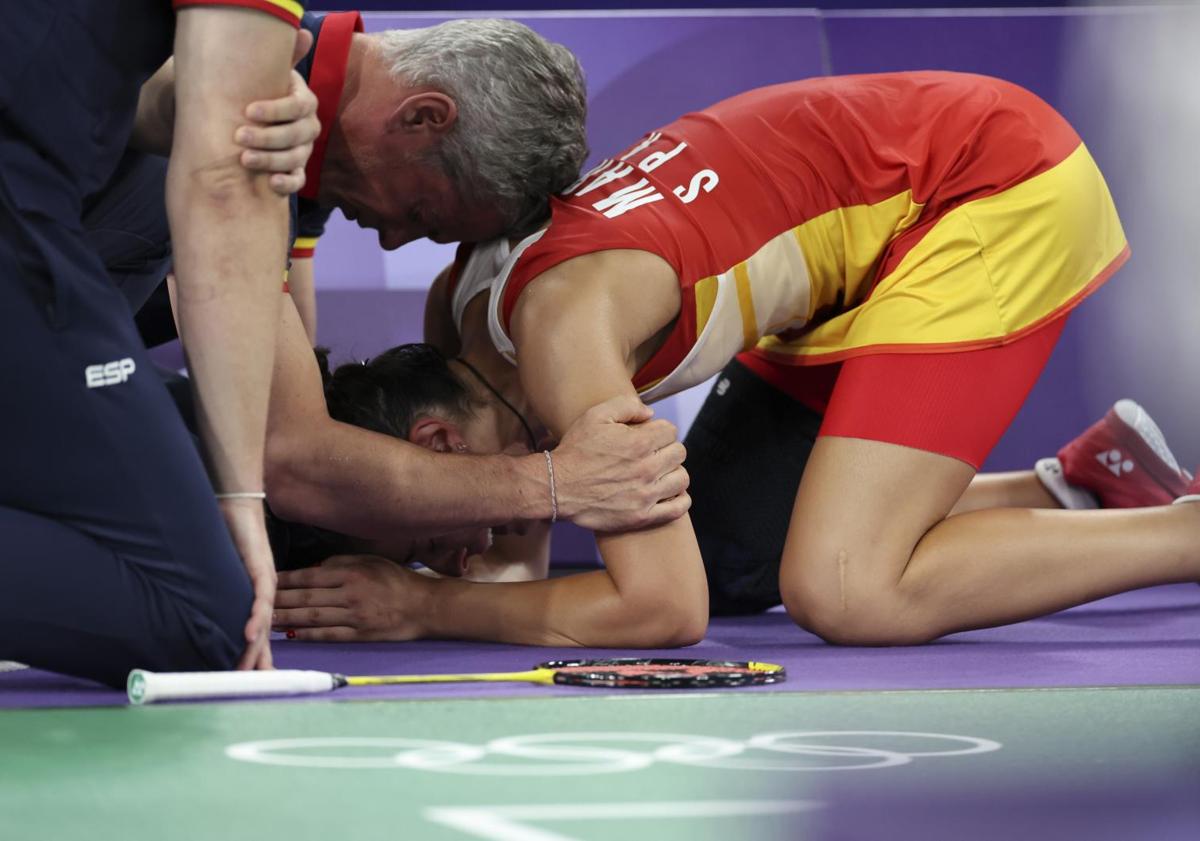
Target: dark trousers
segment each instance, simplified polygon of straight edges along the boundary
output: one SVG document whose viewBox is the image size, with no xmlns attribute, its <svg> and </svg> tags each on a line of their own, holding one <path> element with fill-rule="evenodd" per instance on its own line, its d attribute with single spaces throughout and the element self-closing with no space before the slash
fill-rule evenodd
<svg viewBox="0 0 1200 841">
<path fill-rule="evenodd" d="M 130 669 L 181 670 L 231 668 L 244 648 L 243 631 L 252 599 L 251 586 L 227 532 L 196 449 L 145 352 L 126 303 L 85 238 L 81 225 L 82 205 L 69 182 L 34 147 L 0 122 L 0 657 L 120 686 Z"/>
</svg>

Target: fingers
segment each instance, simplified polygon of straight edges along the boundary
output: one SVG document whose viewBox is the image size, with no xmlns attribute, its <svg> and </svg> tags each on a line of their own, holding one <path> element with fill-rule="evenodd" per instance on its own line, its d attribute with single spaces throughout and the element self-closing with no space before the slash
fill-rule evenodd
<svg viewBox="0 0 1200 841">
<path fill-rule="evenodd" d="M 299 148 L 287 148 L 282 151 L 264 151 L 256 149 L 248 149 L 243 151 L 240 156 L 240 163 L 247 169 L 259 172 L 277 173 L 290 176 L 294 174 L 297 169 L 303 170 L 311 146 L 307 144 Z"/>
<path fill-rule="evenodd" d="M 265 596 L 257 595 L 252 606 L 250 616 L 245 627 L 245 638 L 248 645 L 252 646 L 266 637 L 270 627 L 273 608 L 273 593 Z"/>
<path fill-rule="evenodd" d="M 262 653 L 263 646 L 268 644 L 267 640 L 264 638 L 248 646 L 239 661 L 236 667 L 237 670 L 254 670 L 258 668 L 258 664 Z"/>
<path fill-rule="evenodd" d="M 276 594 L 274 606 L 276 612 L 282 609 L 314 607 L 341 606 L 346 603 L 345 593 L 341 588 L 327 589 L 319 589 L 303 588 L 301 589 L 282 589 Z M 273 619 L 273 624 L 279 624 L 277 620 Z"/>
<path fill-rule="evenodd" d="M 678 438 L 677 429 L 672 422 L 662 419 L 656 419 L 640 425 L 628 427 L 628 434 L 632 437 L 632 441 L 644 448 L 647 453 L 661 451 L 676 443 Z M 671 453 L 678 453 L 672 449 Z"/>
<path fill-rule="evenodd" d="M 243 167 L 253 171 L 273 173 L 291 177 L 295 176 L 299 169 L 301 177 L 311 149 L 311 143 L 307 142 L 300 146 L 285 147 L 280 151 L 268 151 L 261 147 L 244 149 L 241 153 L 239 159 Z M 243 131 L 239 130 L 239 138 Z"/>
<path fill-rule="evenodd" d="M 323 642 L 348 642 L 359 641 L 364 639 L 356 628 L 344 627 L 298 628 L 293 631 L 289 638 L 300 641 Z"/>
<path fill-rule="evenodd" d="M 642 423 L 649 420 L 653 415 L 653 410 L 647 406 L 637 397 L 632 395 L 624 395 L 612 398 L 589 409 L 586 415 L 595 415 L 593 419 L 624 423 Z"/>
<path fill-rule="evenodd" d="M 297 149 L 290 149 L 286 151 L 269 153 L 247 150 L 241 154 L 240 161 L 246 169 L 260 172 L 269 173 L 269 184 L 272 192 L 285 197 L 300 190 L 307 181 L 303 163 L 307 158 L 307 154 Z M 299 166 L 288 169 L 289 163 L 295 160 L 301 161 Z"/>
<path fill-rule="evenodd" d="M 350 609 L 342 607 L 299 607 L 286 609 L 276 609 L 273 615 L 274 627 L 280 629 L 297 630 L 303 628 L 353 627 L 356 623 L 355 615 Z"/>
<path fill-rule="evenodd" d="M 239 127 L 235 134 L 235 141 L 249 151 L 267 152 L 274 150 L 282 150 L 295 151 L 294 147 L 302 147 L 306 150 L 319 134 L 319 123 L 313 115 L 300 115 L 280 120 L 273 120 L 270 124 L 244 125 Z M 292 101 L 286 99 L 267 104 L 288 103 Z M 245 163 L 246 152 L 242 156 Z"/>
<path fill-rule="evenodd" d="M 269 185 L 274 193 L 286 197 L 301 190 L 306 182 L 306 175 L 303 168 L 298 168 L 290 173 L 284 174 L 272 174 L 269 178 Z"/>
<path fill-rule="evenodd" d="M 673 439 L 656 449 L 649 459 L 650 464 L 655 478 L 663 476 L 680 467 L 686 459 L 686 450 L 683 444 L 677 440 Z"/>
<path fill-rule="evenodd" d="M 256 599 L 244 631 L 247 642 L 247 647 L 237 665 L 238 670 L 271 669 L 273 665 L 269 642 L 271 610 L 270 603 Z"/>
<path fill-rule="evenodd" d="M 248 554 L 245 558 L 255 596 L 244 631 L 247 647 L 238 667 L 248 669 L 272 669 L 272 662 L 269 645 L 269 634 L 276 587 L 276 574 L 269 553 L 266 559 Z"/>
<path fill-rule="evenodd" d="M 273 656 L 270 644 L 269 636 L 264 635 L 264 640 L 262 648 L 254 668 L 258 670 L 270 670 L 274 668 L 273 663 Z"/>
<path fill-rule="evenodd" d="M 248 120 L 256 124 L 272 124 L 293 123 L 315 115 L 317 110 L 317 100 L 300 75 L 293 70 L 288 95 L 276 99 L 255 101 L 249 104 L 244 112 Z"/>
<path fill-rule="evenodd" d="M 686 492 L 690 482 L 690 477 L 685 468 L 680 465 L 659 477 L 652 486 L 653 503 L 670 499 Z"/>
<path fill-rule="evenodd" d="M 284 590 L 335 588 L 343 586 L 346 580 L 346 572 L 334 565 L 323 565 L 316 567 L 312 567 L 279 573 L 277 588 L 280 592 L 277 597 L 281 597 Z"/>
<path fill-rule="evenodd" d="M 646 526 L 653 526 L 660 525 L 675 521 L 686 514 L 691 508 L 691 496 L 686 493 L 682 493 L 675 497 L 658 502 L 648 511 Z"/>
<path fill-rule="evenodd" d="M 235 134 L 235 141 L 246 148 L 240 155 L 240 163 L 249 170 L 271 173 L 269 181 L 272 192 L 285 196 L 299 191 L 305 184 L 304 169 L 320 130 L 320 123 L 316 116 L 317 100 L 302 80 L 293 70 L 292 85 L 288 95 L 279 99 L 255 102 L 247 107 L 246 115 L 254 124 L 241 126 Z"/>
</svg>

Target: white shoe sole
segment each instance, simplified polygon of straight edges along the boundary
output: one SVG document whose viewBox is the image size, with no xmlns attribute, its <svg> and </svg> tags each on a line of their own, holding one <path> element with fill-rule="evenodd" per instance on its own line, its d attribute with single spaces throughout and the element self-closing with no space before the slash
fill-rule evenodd
<svg viewBox="0 0 1200 841">
<path fill-rule="evenodd" d="M 1114 404 L 1113 410 L 1119 418 L 1137 433 L 1151 450 L 1168 466 L 1177 473 L 1187 476 L 1190 482 L 1191 474 L 1182 469 L 1167 444 L 1160 428 L 1140 405 L 1131 399 L 1121 399 Z"/>
</svg>

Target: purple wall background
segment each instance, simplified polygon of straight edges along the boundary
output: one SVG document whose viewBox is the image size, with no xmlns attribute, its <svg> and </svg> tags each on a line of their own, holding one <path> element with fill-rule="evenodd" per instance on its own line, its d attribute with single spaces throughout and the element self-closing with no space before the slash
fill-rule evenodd
<svg viewBox="0 0 1200 841">
<path fill-rule="evenodd" d="M 1200 460 L 1200 436 L 1192 422 L 1200 408 L 1196 377 L 1197 248 L 1195 230 L 1200 214 L 1167 217 L 1167 206 L 1189 211 L 1197 183 L 1194 166 L 1175 175 L 1157 153 L 1157 140 L 1180 132 L 1179 98 L 1159 84 L 1130 82 L 1133 67 L 1142 70 L 1171 47 L 1146 40 L 1185 30 L 1199 19 L 1192 9 L 1063 9 L 825 12 L 813 10 L 716 10 L 685 12 L 515 12 L 510 15 L 575 51 L 588 74 L 590 101 L 589 133 L 595 161 L 676 116 L 751 87 L 815 75 L 914 69 L 949 69 L 993 74 L 1030 88 L 1060 110 L 1079 130 L 1108 178 L 1136 256 L 1111 284 L 1076 311 L 1042 380 L 986 466 L 990 469 L 1022 469 L 1061 446 L 1120 397 L 1136 398 L 1154 414 L 1183 462 L 1192 467 Z M 419 339 L 424 288 L 453 255 L 453 248 L 421 242 L 384 255 L 370 235 L 336 216 L 317 252 L 321 342 L 333 346 L 336 357 L 370 355 L 391 344 Z M 430 25 L 454 14 L 366 14 L 367 30 Z M 708 389 L 700 386 L 657 409 L 686 427 Z M 582 550 L 573 538 L 567 556 Z"/>
</svg>

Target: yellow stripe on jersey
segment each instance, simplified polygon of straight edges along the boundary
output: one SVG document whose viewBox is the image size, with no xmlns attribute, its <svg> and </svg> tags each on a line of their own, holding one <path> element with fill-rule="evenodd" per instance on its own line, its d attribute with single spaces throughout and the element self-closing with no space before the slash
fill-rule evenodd
<svg viewBox="0 0 1200 841">
<path fill-rule="evenodd" d="M 743 339 L 743 350 L 747 350 L 755 346 L 760 336 L 754 306 L 753 292 L 747 264 L 743 262 L 736 265 L 733 270 L 736 285 L 738 304 L 741 315 Z"/>
<path fill-rule="evenodd" d="M 696 283 L 694 289 L 696 308 L 696 326 L 695 331 L 697 336 L 702 335 L 712 313 L 717 297 L 720 279 L 716 276 L 710 276 Z"/>
<path fill-rule="evenodd" d="M 947 213 L 921 239 L 864 302 L 824 322 L 790 343 L 775 337 L 765 337 L 758 347 L 782 361 L 817 363 L 838 360 L 872 348 L 926 350 L 929 345 L 978 346 L 993 344 L 1037 325 L 1076 301 L 1125 258 L 1128 246 L 1106 183 L 1083 145 L 1056 166 L 1000 193 L 971 201 Z"/>
<path fill-rule="evenodd" d="M 298 0 L 173 0 L 173 7 L 177 10 L 200 6 L 210 6 L 215 7 L 228 6 L 257 9 L 287 22 L 298 28 L 304 13 L 303 3 Z"/>
<path fill-rule="evenodd" d="M 874 204 L 838 208 L 811 219 L 794 230 L 794 236 L 805 256 L 811 281 L 812 294 L 806 318 L 810 318 L 819 310 L 851 306 L 865 298 L 880 255 L 891 241 L 914 224 L 920 215 L 924 205 L 913 202 L 910 190 Z"/>
<path fill-rule="evenodd" d="M 269 0 L 267 1 L 283 9 L 298 18 L 302 18 L 304 14 L 304 8 L 301 3 L 296 0 Z"/>
<path fill-rule="evenodd" d="M 703 278 L 694 285 L 696 320 L 695 343 L 685 357 L 669 375 L 638 388 L 644 400 L 652 401 L 695 385 L 722 369 L 733 355 L 755 346 L 771 324 L 783 329 L 803 325 L 809 308 L 808 269 L 791 228 L 768 241 L 747 259 L 719 275 Z"/>
</svg>

